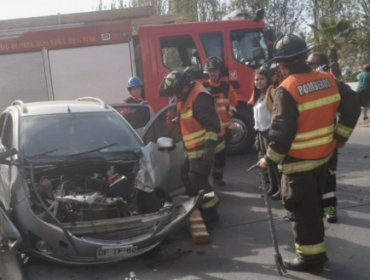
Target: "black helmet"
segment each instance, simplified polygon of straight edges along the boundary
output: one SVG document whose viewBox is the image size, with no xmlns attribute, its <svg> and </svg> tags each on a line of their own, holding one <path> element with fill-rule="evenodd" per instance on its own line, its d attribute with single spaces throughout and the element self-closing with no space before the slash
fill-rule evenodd
<svg viewBox="0 0 370 280">
<path fill-rule="evenodd" d="M 281 35 L 275 42 L 273 48 L 274 56 L 273 60 L 278 61 L 290 60 L 294 60 L 298 55 L 304 54 L 311 50 L 314 46 L 307 46 L 306 42 L 299 37 L 293 34 L 288 34 L 286 35 Z"/>
<path fill-rule="evenodd" d="M 175 93 L 180 93 L 182 89 L 186 86 L 190 86 L 192 81 L 191 75 L 187 72 L 188 68 L 183 71 L 173 71 L 166 75 L 163 79 L 159 87 L 159 89 L 161 93 L 161 95 L 170 96 L 174 96 Z"/>
<path fill-rule="evenodd" d="M 214 69 L 221 69 L 223 65 L 220 59 L 216 57 L 209 57 L 206 61 L 204 68 L 204 72 L 207 73 L 208 73 L 209 70 Z"/>
</svg>

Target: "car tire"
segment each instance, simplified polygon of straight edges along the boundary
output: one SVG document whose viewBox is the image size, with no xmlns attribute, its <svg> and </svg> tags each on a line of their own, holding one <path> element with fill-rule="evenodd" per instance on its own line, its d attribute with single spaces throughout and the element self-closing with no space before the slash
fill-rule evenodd
<svg viewBox="0 0 370 280">
<path fill-rule="evenodd" d="M 252 115 L 247 113 L 244 109 L 243 111 L 238 111 L 235 115 L 231 120 L 231 135 L 232 133 L 231 139 L 226 148 L 228 154 L 239 154 L 245 152 L 252 147 L 255 141 L 255 132 L 253 128 L 254 122 Z"/>
<path fill-rule="evenodd" d="M 155 191 L 149 193 L 140 191 L 137 198 L 138 206 L 140 214 L 148 214 L 157 212 L 161 209 L 162 205 L 161 199 L 160 199 Z"/>
</svg>

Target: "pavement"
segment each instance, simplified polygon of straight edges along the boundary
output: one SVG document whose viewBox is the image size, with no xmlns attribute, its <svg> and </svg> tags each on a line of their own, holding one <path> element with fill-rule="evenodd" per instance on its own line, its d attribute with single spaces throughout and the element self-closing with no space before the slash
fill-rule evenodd
<svg viewBox="0 0 370 280">
<path fill-rule="evenodd" d="M 330 260 L 321 274 L 291 272 L 285 277 L 279 277 L 274 263 L 272 243 L 266 213 L 266 209 L 261 194 L 258 170 L 247 173 L 246 169 L 257 161 L 255 153 L 229 157 L 225 174 L 227 186 L 215 188 L 221 199 L 219 211 L 221 219 L 218 223 L 210 224 L 208 230 L 213 243 L 209 245 L 195 245 L 188 231 L 184 229 L 169 238 L 156 250 L 146 256 L 113 265 L 98 266 L 91 268 L 72 268 L 56 265 L 33 259 L 25 268 L 29 280 L 59 280 L 63 279 L 80 280 L 112 280 L 125 279 L 133 271 L 139 280 L 189 280 L 208 279 L 212 280 L 285 279 L 336 279 L 370 279 L 370 266 L 367 260 L 370 256 L 370 138 L 370 128 L 359 125 L 356 129 L 352 138 L 340 152 L 339 158 L 337 195 L 339 204 L 339 224 L 325 224 L 327 253 Z M 280 202 L 272 202 L 275 222 L 281 254 L 286 258 L 295 257 L 293 237 L 290 224 L 282 218 L 286 213 Z"/>
</svg>

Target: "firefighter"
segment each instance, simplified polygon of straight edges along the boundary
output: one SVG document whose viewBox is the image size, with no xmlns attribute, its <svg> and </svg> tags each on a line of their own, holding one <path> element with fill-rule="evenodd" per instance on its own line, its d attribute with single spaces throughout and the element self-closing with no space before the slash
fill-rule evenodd
<svg viewBox="0 0 370 280">
<path fill-rule="evenodd" d="M 286 78 L 279 86 L 275 95 L 270 132 L 270 142 L 266 156 L 258 162 L 258 167 L 266 169 L 270 165 L 278 164 L 282 173 L 281 194 L 285 208 L 292 214 L 293 222 L 293 228 L 297 258 L 283 261 L 288 270 L 322 272 L 324 263 L 328 261 L 324 241 L 324 230 L 321 205 L 322 195 L 325 183 L 328 162 L 331 157 L 335 147 L 343 147 L 353 131 L 360 113 L 359 101 L 356 93 L 344 84 L 336 82 L 332 75 L 324 72 L 312 71 L 306 64 L 307 53 L 309 49 L 304 41 L 294 34 L 281 35 L 274 44 L 274 60 L 278 62 Z M 339 113 L 338 123 L 334 125 L 334 119 L 337 112 Z"/>
<path fill-rule="evenodd" d="M 140 78 L 136 77 L 131 77 L 127 83 L 127 89 L 131 95 L 124 100 L 121 101 L 122 104 L 149 104 L 143 97 L 143 84 Z M 143 112 L 136 108 L 120 108 L 119 112 L 130 124 L 134 129 L 136 129 L 143 126 L 147 118 L 150 118 L 150 116 L 144 118 Z"/>
<path fill-rule="evenodd" d="M 211 57 L 207 59 L 203 70 L 209 75 L 210 79 L 202 84 L 214 98 L 216 109 L 220 117 L 224 129 L 221 130 L 218 136 L 223 138 L 227 146 L 230 141 L 232 136 L 231 137 L 230 125 L 231 119 L 235 114 L 237 110 L 236 108 L 238 100 L 238 97 L 231 84 L 225 81 L 221 81 L 222 62 L 216 57 Z M 223 174 L 226 161 L 226 148 L 216 154 L 215 162 L 212 171 L 213 185 L 224 186 L 227 185 L 223 179 Z"/>
<path fill-rule="evenodd" d="M 219 200 L 208 180 L 215 158 L 216 153 L 225 148 L 225 142 L 218 135 L 222 128 L 219 116 L 216 111 L 213 98 L 207 91 L 201 83 L 192 80 L 190 74 L 185 71 L 174 71 L 165 76 L 160 86 L 161 93 L 170 97 L 170 98 L 177 97 L 177 104 L 178 120 L 186 152 L 184 163 L 181 169 L 181 176 L 189 196 L 194 197 L 203 189 L 206 193 L 200 206 L 201 212 L 205 221 L 215 221 L 219 219 L 217 211 Z"/>
<path fill-rule="evenodd" d="M 324 215 L 328 223 L 336 223 L 338 218 L 336 209 L 337 205 L 337 199 L 335 194 L 336 190 L 336 174 L 338 158 L 338 151 L 339 150 L 335 149 L 331 158 L 328 163 L 328 168 L 327 172 L 326 183 L 322 199 L 322 206 L 324 210 Z M 327 56 L 324 53 L 317 52 L 310 54 L 307 60 L 307 65 L 313 70 L 329 72 L 330 68 Z"/>
<path fill-rule="evenodd" d="M 144 101 L 143 94 L 143 84 L 140 78 L 138 77 L 132 77 L 128 80 L 127 87 L 128 92 L 129 90 L 130 96 L 121 102 L 122 103 L 126 104 L 127 103 L 133 103 L 140 104 Z"/>
</svg>

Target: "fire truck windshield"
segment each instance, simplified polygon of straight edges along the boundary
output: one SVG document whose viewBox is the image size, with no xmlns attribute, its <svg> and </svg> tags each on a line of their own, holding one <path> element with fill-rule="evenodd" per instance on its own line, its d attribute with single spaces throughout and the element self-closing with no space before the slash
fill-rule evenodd
<svg viewBox="0 0 370 280">
<path fill-rule="evenodd" d="M 268 54 L 267 45 L 264 37 L 262 31 L 244 30 L 235 30 L 231 32 L 231 38 L 233 50 L 233 55 L 236 60 L 250 67 L 255 68 L 259 67 L 265 63 L 268 59 Z"/>
</svg>

